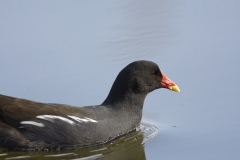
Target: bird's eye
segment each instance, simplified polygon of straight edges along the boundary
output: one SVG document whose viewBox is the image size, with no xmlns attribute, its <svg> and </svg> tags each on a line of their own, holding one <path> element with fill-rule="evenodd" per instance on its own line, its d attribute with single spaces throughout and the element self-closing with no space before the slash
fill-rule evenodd
<svg viewBox="0 0 240 160">
<path fill-rule="evenodd" d="M 157 75 L 157 71 L 152 71 L 151 74 L 153 76 Z"/>
</svg>

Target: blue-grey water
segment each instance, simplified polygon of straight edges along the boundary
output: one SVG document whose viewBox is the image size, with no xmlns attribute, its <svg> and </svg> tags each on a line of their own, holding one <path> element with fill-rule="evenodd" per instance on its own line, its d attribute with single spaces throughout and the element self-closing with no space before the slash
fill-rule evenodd
<svg viewBox="0 0 240 160">
<path fill-rule="evenodd" d="M 129 159 L 198 160 L 207 159 L 211 160 L 240 159 L 239 151 L 240 145 L 240 104 L 239 97 L 240 67 L 239 63 L 240 57 L 240 0 L 210 0 L 194 1 L 190 0 L 172 1 L 155 0 L 145 1 L 141 0 L 91 1 L 45 1 L 20 1 L 0 1 L 0 94 L 44 102 L 62 103 L 80 106 L 100 104 L 106 97 L 114 80 L 121 69 L 131 62 L 142 59 L 156 62 L 164 73 L 180 87 L 181 93 L 176 93 L 163 89 L 157 90 L 149 94 L 144 102 L 143 121 L 158 128 L 159 132 L 150 139 L 143 141 L 147 136 L 144 131 L 135 132 L 117 141 L 102 147 L 75 151 L 51 153 L 47 152 L 10 152 L 0 149 L 0 159 L 85 159 Z M 131 136 L 130 141 L 124 140 Z"/>
</svg>

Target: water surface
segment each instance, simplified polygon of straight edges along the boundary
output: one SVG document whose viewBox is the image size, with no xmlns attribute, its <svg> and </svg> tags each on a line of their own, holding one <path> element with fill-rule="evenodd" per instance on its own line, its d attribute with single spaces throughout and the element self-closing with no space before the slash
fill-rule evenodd
<svg viewBox="0 0 240 160">
<path fill-rule="evenodd" d="M 181 92 L 177 93 L 162 89 L 150 93 L 145 100 L 143 115 L 143 121 L 151 124 L 159 128 L 160 132 L 151 140 L 142 145 L 143 135 L 142 140 L 132 143 L 124 142 L 124 147 L 114 146 L 113 152 L 106 152 L 103 145 L 103 150 L 94 152 L 93 150 L 55 153 L 20 153 L 1 151 L 0 158 L 23 156 L 26 160 L 30 157 L 54 159 L 72 159 L 96 155 L 91 159 L 102 159 L 113 156 L 114 158 L 129 155 L 136 150 L 143 159 L 192 160 L 212 159 L 216 160 L 239 159 L 240 121 L 239 85 L 240 77 L 239 71 L 240 35 L 240 2 L 236 0 L 193 1 L 189 0 L 177 1 L 157 1 L 153 0 L 147 1 L 138 0 L 96 1 L 23 1 L 0 1 L 0 70 L 1 76 L 0 90 L 1 94 L 43 102 L 60 103 L 80 106 L 101 104 L 106 97 L 114 80 L 121 69 L 131 62 L 142 59 L 156 62 L 164 73 L 180 86 Z"/>
</svg>

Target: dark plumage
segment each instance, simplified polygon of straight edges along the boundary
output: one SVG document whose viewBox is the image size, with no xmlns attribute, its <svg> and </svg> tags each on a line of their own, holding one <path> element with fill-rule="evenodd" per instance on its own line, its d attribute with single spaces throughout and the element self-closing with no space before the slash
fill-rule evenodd
<svg viewBox="0 0 240 160">
<path fill-rule="evenodd" d="M 108 96 L 101 105 L 81 107 L 76 107 L 68 105 L 45 103 L 40 103 L 23 99 L 0 95 L 0 147 L 17 150 L 21 150 L 32 149 L 36 150 L 53 149 L 65 149 L 89 147 L 103 144 L 112 140 L 135 129 L 140 123 L 142 116 L 142 111 L 144 100 L 147 94 L 152 91 L 159 88 L 167 88 L 175 91 L 179 91 L 175 84 L 164 76 L 157 65 L 155 63 L 148 61 L 137 61 L 128 65 L 120 72 L 115 80 Z"/>
</svg>

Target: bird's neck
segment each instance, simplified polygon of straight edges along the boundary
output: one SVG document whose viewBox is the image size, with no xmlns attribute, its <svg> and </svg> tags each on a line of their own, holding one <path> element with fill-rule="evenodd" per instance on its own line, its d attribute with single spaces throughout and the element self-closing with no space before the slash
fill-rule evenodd
<svg viewBox="0 0 240 160">
<path fill-rule="evenodd" d="M 142 110 L 144 102 L 146 95 L 147 94 L 138 94 L 130 92 L 126 92 L 128 93 L 116 94 L 109 94 L 105 101 L 101 104 L 103 105 L 111 107 L 112 109 L 121 110 L 125 110 L 127 112 L 142 112 Z"/>
</svg>

